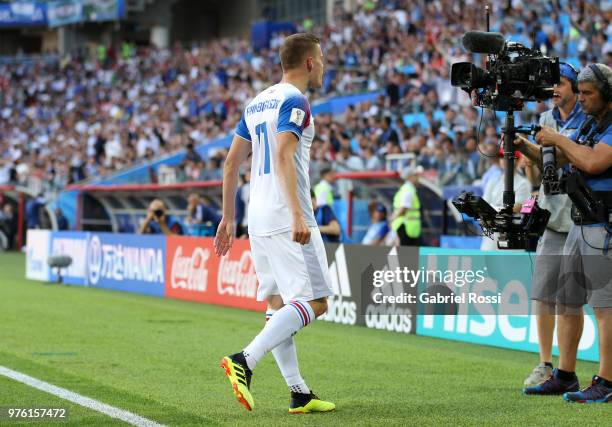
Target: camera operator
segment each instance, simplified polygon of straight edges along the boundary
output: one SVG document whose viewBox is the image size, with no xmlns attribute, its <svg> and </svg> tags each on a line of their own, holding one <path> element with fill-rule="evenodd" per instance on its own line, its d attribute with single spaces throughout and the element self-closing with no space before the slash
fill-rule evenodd
<svg viewBox="0 0 612 427">
<path fill-rule="evenodd" d="M 535 309 L 538 335 L 540 362 L 523 382 L 525 386 L 539 385 L 552 375 L 552 347 L 555 324 L 555 311 L 557 287 L 563 249 L 571 224 L 571 202 L 568 196 L 563 194 L 545 194 L 539 166 L 533 163 L 531 167 L 526 167 L 526 174 L 534 187 L 539 186 L 538 202 L 541 207 L 550 211 L 551 215 L 546 230 L 537 243 L 535 269 L 532 282 L 532 299 L 536 301 Z M 586 118 L 578 99 L 577 71 L 570 64 L 560 63 L 560 83 L 554 86 L 553 108 L 540 115 L 539 126 L 549 127 L 566 136 L 570 135 L 581 127 Z M 576 316 L 575 321 L 579 322 L 578 329 L 582 330 L 582 318 Z"/>
<path fill-rule="evenodd" d="M 167 215 L 167 208 L 164 202 L 159 199 L 154 199 L 150 204 L 148 209 L 146 218 L 142 223 L 139 230 L 139 234 L 150 234 L 177 235 L 183 234 L 180 222 L 172 216 Z"/>
<path fill-rule="evenodd" d="M 590 116 L 580 129 L 569 138 L 549 128 L 544 128 L 536 134 L 536 140 L 542 147 L 556 147 L 558 166 L 569 162 L 580 175 L 572 174 L 568 179 L 567 191 L 574 203 L 572 210 L 572 224 L 564 246 L 559 279 L 563 286 L 561 298 L 557 297 L 559 356 L 559 368 L 554 370 L 550 378 L 539 385 L 524 389 L 524 394 L 547 395 L 564 395 L 564 400 L 583 403 L 603 403 L 612 401 L 612 254 L 610 250 L 612 233 L 610 218 L 612 207 L 612 70 L 604 64 L 594 64 L 584 68 L 578 76 L 579 100 L 584 112 Z M 594 310 L 599 330 L 600 367 L 590 386 L 580 391 L 578 380 L 575 373 L 576 353 L 582 327 L 582 306 L 588 302 Z M 518 148 L 535 161 L 539 158 L 539 149 L 531 144 L 518 143 Z M 582 186 L 580 178 L 584 179 L 589 190 Z M 570 193 L 569 182 L 577 183 Z M 590 207 L 597 206 L 596 214 Z M 577 203 L 588 199 L 590 203 Z"/>
</svg>

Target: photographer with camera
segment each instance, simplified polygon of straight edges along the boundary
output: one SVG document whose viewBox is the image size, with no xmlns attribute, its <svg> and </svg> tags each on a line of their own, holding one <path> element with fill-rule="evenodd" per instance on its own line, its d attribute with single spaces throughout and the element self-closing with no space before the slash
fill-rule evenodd
<svg viewBox="0 0 612 427">
<path fill-rule="evenodd" d="M 154 199 L 149 206 L 146 217 L 142 223 L 139 230 L 139 234 L 162 234 L 167 236 L 172 235 L 183 235 L 181 223 L 174 217 L 170 215 L 167 215 L 167 208 L 164 202 L 159 199 Z"/>
<path fill-rule="evenodd" d="M 611 249 L 612 223 L 612 69 L 603 64 L 592 64 L 582 70 L 578 76 L 579 100 L 583 110 L 589 117 L 578 131 L 574 132 L 569 138 L 546 126 L 536 134 L 536 142 L 543 147 L 555 147 L 558 167 L 569 162 L 574 172 L 564 177 L 562 186 L 572 201 L 572 224 L 564 246 L 559 279 L 563 287 L 557 294 L 558 336 L 560 353 L 559 368 L 554 370 L 550 378 L 539 385 L 526 388 L 522 392 L 531 395 L 562 395 L 566 401 L 585 403 L 603 403 L 612 402 L 612 253 Z M 594 309 L 599 333 L 600 363 L 598 375 L 594 376 L 591 385 L 579 391 L 579 383 L 575 373 L 576 355 L 582 327 L 582 306 L 587 303 Z M 540 150 L 532 144 L 517 142 L 518 148 L 531 159 L 536 161 L 540 159 Z"/>
<path fill-rule="evenodd" d="M 552 358 L 552 344 L 556 320 L 555 313 L 557 287 L 559 284 L 558 277 L 563 249 L 571 224 L 571 202 L 566 194 L 546 194 L 544 185 L 540 185 L 542 176 L 540 169 L 541 165 L 533 162 L 531 167 L 526 167 L 526 174 L 533 186 L 539 186 L 538 202 L 541 207 L 550 211 L 551 215 L 544 233 L 537 243 L 535 269 L 532 282 L 532 299 L 536 301 L 535 306 L 538 336 L 540 362 L 525 380 L 524 385 L 528 387 L 540 384 L 550 377 L 553 371 Z M 568 137 L 581 126 L 586 118 L 578 99 L 577 71 L 570 64 L 560 63 L 560 83 L 554 86 L 553 108 L 541 114 L 539 122 L 540 127 L 549 127 Z M 574 327 L 581 336 L 583 318 L 577 315 L 574 319 L 577 323 Z M 555 173 L 562 172 L 555 167 Z"/>
</svg>

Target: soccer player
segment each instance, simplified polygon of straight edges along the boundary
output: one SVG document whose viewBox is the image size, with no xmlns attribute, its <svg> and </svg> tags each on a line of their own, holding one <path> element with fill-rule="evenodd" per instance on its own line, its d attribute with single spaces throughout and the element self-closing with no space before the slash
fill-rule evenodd
<svg viewBox="0 0 612 427">
<path fill-rule="evenodd" d="M 335 404 L 320 400 L 305 383 L 299 372 L 294 335 L 327 310 L 326 298 L 333 294 L 326 255 L 321 235 L 317 227 L 310 198 L 309 169 L 309 150 L 314 137 L 314 124 L 308 101 L 304 94 L 308 88 L 321 88 L 324 66 L 319 39 L 310 34 L 299 33 L 287 37 L 280 48 L 280 59 L 283 72 L 282 81 L 258 94 L 246 107 L 236 130 L 224 168 L 223 195 L 223 216 L 214 241 L 216 254 L 223 257 L 230 249 L 234 240 L 235 226 L 235 198 L 240 164 L 252 153 L 250 200 L 248 211 L 248 230 L 253 260 L 259 283 L 257 300 L 267 300 L 266 326 L 241 352 L 222 358 L 221 365 L 229 379 L 238 401 L 249 411 L 254 409 L 254 401 L 250 391 L 252 372 L 258 363 L 268 352 L 272 352 L 291 393 L 289 413 L 327 412 L 335 409 Z"/>
</svg>

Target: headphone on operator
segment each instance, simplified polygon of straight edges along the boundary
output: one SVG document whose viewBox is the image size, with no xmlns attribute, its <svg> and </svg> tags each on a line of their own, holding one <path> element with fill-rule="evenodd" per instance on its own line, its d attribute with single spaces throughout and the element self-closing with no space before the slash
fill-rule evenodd
<svg viewBox="0 0 612 427">
<path fill-rule="evenodd" d="M 570 80 L 572 92 L 576 94 L 579 92 L 578 87 L 577 81 L 578 71 L 570 64 L 566 62 L 560 62 L 560 65 L 564 65 L 570 68 L 571 72 L 575 75 L 573 79 L 567 79 Z"/>
<path fill-rule="evenodd" d="M 603 88 L 600 93 L 602 94 L 603 101 L 607 103 L 612 102 L 612 88 L 611 88 L 607 78 L 604 75 L 596 64 L 590 64 L 589 67 L 593 72 L 598 81 L 603 84 Z"/>
</svg>

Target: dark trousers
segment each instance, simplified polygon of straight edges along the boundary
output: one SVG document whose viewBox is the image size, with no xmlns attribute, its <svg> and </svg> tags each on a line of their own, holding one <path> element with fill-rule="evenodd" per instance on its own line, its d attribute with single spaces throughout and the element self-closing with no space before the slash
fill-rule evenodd
<svg viewBox="0 0 612 427">
<path fill-rule="evenodd" d="M 420 244 L 420 237 L 412 238 L 407 235 L 406 231 L 406 227 L 402 224 L 397 231 L 397 234 L 399 238 L 401 247 L 402 246 L 419 246 Z"/>
</svg>

